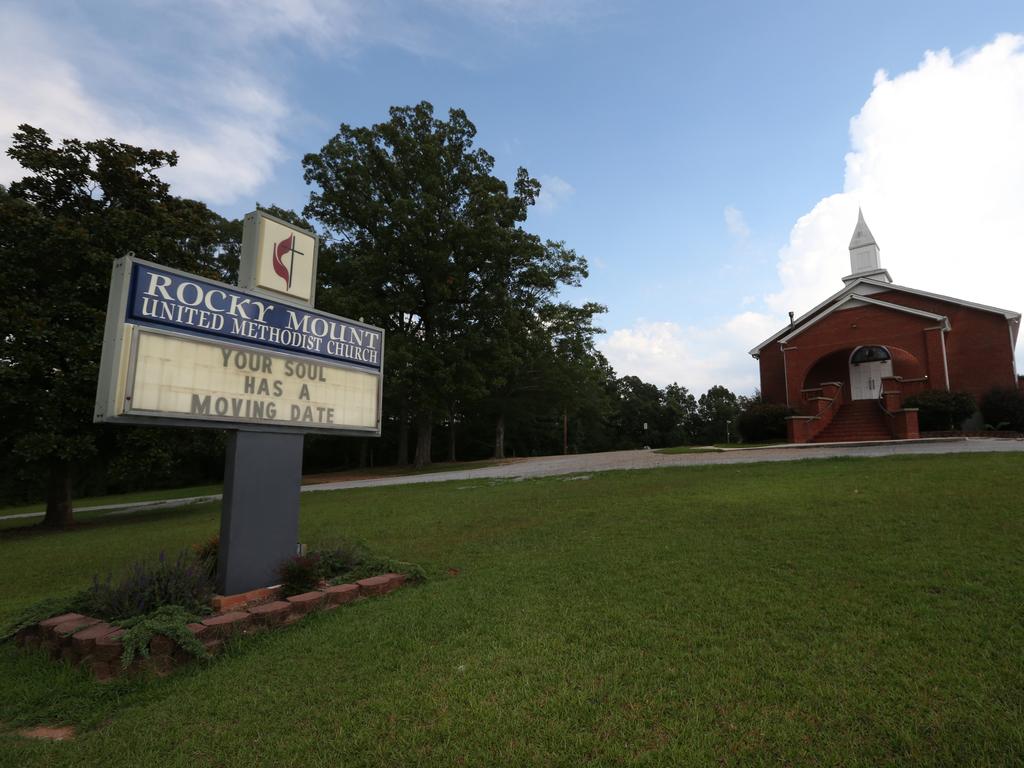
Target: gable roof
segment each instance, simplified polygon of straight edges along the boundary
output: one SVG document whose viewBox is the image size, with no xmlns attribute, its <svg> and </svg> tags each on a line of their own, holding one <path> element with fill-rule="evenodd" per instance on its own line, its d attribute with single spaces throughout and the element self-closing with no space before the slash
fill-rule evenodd
<svg viewBox="0 0 1024 768">
<path fill-rule="evenodd" d="M 907 293 L 1001 315 L 1010 322 L 1011 334 L 1015 346 L 1019 327 L 1020 313 L 894 284 L 865 277 L 861 277 L 851 282 L 845 287 L 793 321 L 791 325 L 784 327 L 749 351 L 751 355 L 757 357 L 761 349 L 784 336 L 789 336 L 813 319 L 823 309 L 840 300 L 844 301 L 853 294 L 862 300 L 868 297 L 855 293 L 859 286 L 875 287 L 879 289 Z M 873 303 L 889 304 L 875 299 Z M 901 306 L 893 304 L 893 308 Z M 901 307 L 906 310 L 911 308 Z"/>
</svg>

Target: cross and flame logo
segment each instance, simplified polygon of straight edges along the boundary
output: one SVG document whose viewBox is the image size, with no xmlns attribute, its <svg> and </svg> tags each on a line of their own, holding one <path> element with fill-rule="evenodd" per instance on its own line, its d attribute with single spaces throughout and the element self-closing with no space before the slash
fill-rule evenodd
<svg viewBox="0 0 1024 768">
<path fill-rule="evenodd" d="M 273 268 L 276 274 L 282 278 L 286 283 L 287 289 L 291 289 L 294 266 L 295 256 L 298 255 L 302 256 L 304 253 L 296 249 L 296 238 L 294 234 L 273 245 Z M 284 262 L 284 256 L 290 256 L 287 267 Z"/>
</svg>

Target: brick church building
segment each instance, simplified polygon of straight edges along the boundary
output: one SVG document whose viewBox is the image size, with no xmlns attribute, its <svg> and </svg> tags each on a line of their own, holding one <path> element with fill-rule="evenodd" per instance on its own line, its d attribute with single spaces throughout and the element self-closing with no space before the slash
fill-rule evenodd
<svg viewBox="0 0 1024 768">
<path fill-rule="evenodd" d="M 844 287 L 805 314 L 788 325 L 750 351 L 760 366 L 761 392 L 765 402 L 788 405 L 800 414 L 788 420 L 790 442 L 819 442 L 907 438 L 918 437 L 917 411 L 902 407 L 905 398 L 927 389 L 970 393 L 978 401 L 993 388 L 1018 388 L 1014 354 L 1021 314 L 894 284 L 887 270 L 881 268 L 879 248 L 860 213 L 850 246 L 851 274 L 843 279 Z"/>
</svg>

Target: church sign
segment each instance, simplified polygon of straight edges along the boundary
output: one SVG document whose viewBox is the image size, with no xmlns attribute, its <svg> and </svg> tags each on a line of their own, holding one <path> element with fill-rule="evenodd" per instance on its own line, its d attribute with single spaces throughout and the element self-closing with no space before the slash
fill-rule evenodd
<svg viewBox="0 0 1024 768">
<path fill-rule="evenodd" d="M 229 285 L 126 256 L 114 262 L 94 417 L 99 422 L 221 428 L 227 430 L 223 502 L 218 552 L 217 589 L 223 594 L 237 594 L 276 583 L 279 565 L 298 550 L 298 527 L 304 433 L 314 432 L 365 437 L 380 436 L 384 340 L 381 328 L 321 312 L 313 308 L 319 243 L 315 234 L 259 210 L 245 216 L 238 286 Z"/>
<path fill-rule="evenodd" d="M 306 234 L 307 242 L 261 215 L 260 224 L 273 224 L 266 261 L 276 282 L 261 272 L 257 259 L 250 259 L 248 279 L 260 288 L 242 289 L 126 256 L 114 264 L 95 416 L 97 421 L 218 427 L 255 424 L 274 429 L 380 436 L 381 394 L 384 333 L 381 329 L 296 304 L 303 292 L 312 299 L 312 283 L 296 264 L 306 256 L 306 269 L 315 274 L 315 240 Z"/>
<path fill-rule="evenodd" d="M 259 210 L 245 217 L 239 286 L 231 286 L 129 256 L 115 261 L 106 321 L 95 414 L 95 421 L 229 428 L 233 426 L 287 431 L 380 436 L 384 346 L 383 330 L 312 308 L 319 244 L 314 234 Z"/>
</svg>

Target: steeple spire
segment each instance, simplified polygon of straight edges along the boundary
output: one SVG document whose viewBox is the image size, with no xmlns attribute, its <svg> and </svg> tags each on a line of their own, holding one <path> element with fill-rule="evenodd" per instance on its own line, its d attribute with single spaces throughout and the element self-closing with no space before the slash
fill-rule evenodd
<svg viewBox="0 0 1024 768">
<path fill-rule="evenodd" d="M 874 237 L 867 225 L 864 218 L 862 209 L 858 208 L 858 220 L 849 247 L 850 251 L 860 248 L 867 245 L 876 245 Z"/>
<path fill-rule="evenodd" d="M 847 283 L 859 278 L 869 278 L 886 282 L 893 282 L 887 271 L 880 266 L 880 250 L 872 234 L 865 221 L 862 210 L 858 209 L 858 218 L 849 247 L 851 266 L 851 274 L 843 279 Z"/>
</svg>

